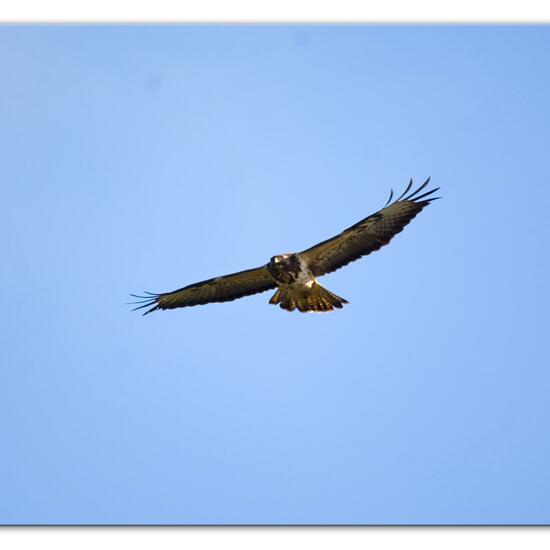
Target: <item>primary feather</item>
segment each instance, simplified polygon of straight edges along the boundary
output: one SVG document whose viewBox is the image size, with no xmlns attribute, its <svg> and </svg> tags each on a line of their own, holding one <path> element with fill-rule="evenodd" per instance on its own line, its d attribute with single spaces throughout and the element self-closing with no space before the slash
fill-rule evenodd
<svg viewBox="0 0 550 550">
<path fill-rule="evenodd" d="M 427 198 L 440 188 L 437 188 L 415 197 L 421 191 L 429 184 L 429 178 L 415 191 L 411 195 L 405 196 L 412 186 L 412 179 L 402 195 L 379 211 L 365 218 L 337 235 L 302 252 L 300 254 L 309 263 L 312 273 L 316 276 L 320 276 L 336 270 L 361 257 L 378 250 L 383 246 L 389 243 L 393 237 L 404 229 L 416 215 L 432 201 L 440 197 Z M 393 193 L 393 189 L 389 199 L 391 200 Z"/>
</svg>

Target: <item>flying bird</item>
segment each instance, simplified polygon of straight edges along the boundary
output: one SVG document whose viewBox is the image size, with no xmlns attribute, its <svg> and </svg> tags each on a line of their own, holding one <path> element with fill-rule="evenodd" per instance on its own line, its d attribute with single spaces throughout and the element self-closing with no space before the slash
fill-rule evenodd
<svg viewBox="0 0 550 550">
<path fill-rule="evenodd" d="M 210 279 L 189 285 L 172 292 L 156 294 L 146 292 L 147 296 L 130 295 L 141 300 L 132 304 L 140 304 L 134 310 L 149 308 L 143 315 L 159 310 L 201 305 L 214 302 L 225 302 L 277 288 L 269 303 L 288 311 L 313 312 L 331 311 L 335 308 L 341 309 L 348 302 L 320 285 L 317 279 L 379 249 L 390 242 L 413 218 L 429 204 L 440 197 L 430 197 L 439 187 L 418 195 L 429 184 L 429 177 L 420 187 L 408 195 L 413 184 L 412 178 L 402 195 L 392 202 L 393 189 L 384 208 L 360 221 L 337 235 L 299 253 L 289 253 L 273 256 L 268 263 L 260 267 Z"/>
</svg>

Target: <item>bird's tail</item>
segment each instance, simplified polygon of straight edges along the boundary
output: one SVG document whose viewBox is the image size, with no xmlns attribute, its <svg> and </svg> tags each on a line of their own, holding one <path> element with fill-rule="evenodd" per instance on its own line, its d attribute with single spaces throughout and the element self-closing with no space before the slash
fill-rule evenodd
<svg viewBox="0 0 550 550">
<path fill-rule="evenodd" d="M 303 290 L 298 290 L 291 288 L 279 288 L 268 302 L 274 305 L 279 304 L 281 308 L 291 312 L 297 309 L 301 312 L 322 312 L 331 311 L 335 308 L 341 309 L 348 301 L 334 294 L 316 282 L 314 282 L 311 289 Z"/>
</svg>

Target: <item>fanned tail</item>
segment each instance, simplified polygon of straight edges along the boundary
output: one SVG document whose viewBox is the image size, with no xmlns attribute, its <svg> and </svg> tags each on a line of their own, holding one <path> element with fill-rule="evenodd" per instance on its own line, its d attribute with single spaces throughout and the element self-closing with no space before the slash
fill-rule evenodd
<svg viewBox="0 0 550 550">
<path fill-rule="evenodd" d="M 315 281 L 311 289 L 303 290 L 288 288 L 279 288 L 268 303 L 275 305 L 279 304 L 281 308 L 291 312 L 297 309 L 301 312 L 325 312 L 334 310 L 334 308 L 340 309 L 349 302 L 326 289 Z"/>
</svg>

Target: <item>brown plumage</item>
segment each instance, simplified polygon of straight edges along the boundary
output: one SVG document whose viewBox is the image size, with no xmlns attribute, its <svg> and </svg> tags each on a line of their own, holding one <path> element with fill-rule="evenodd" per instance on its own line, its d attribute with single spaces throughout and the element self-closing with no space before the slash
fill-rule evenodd
<svg viewBox="0 0 550 550">
<path fill-rule="evenodd" d="M 332 272 L 359 258 L 377 250 L 388 243 L 428 204 L 440 197 L 429 197 L 440 188 L 419 194 L 428 184 L 429 179 L 416 190 L 407 196 L 412 186 L 412 179 L 400 197 L 393 202 L 393 189 L 384 208 L 362 220 L 341 233 L 302 252 L 275 256 L 264 266 L 196 283 L 168 293 L 133 296 L 142 300 L 136 309 L 151 307 L 144 314 L 160 309 L 168 309 L 228 301 L 279 287 L 269 302 L 289 311 L 297 309 L 302 312 L 316 311 L 321 312 L 341 308 L 348 302 L 324 288 L 316 281 L 316 277 Z"/>
<path fill-rule="evenodd" d="M 269 303 L 274 305 L 279 304 L 281 308 L 290 311 L 297 309 L 301 312 L 319 312 L 332 311 L 334 308 L 341 309 L 348 301 L 334 294 L 315 281 L 310 288 L 304 289 L 296 289 L 280 287 L 274 295 L 270 298 Z"/>
</svg>

